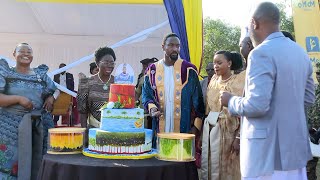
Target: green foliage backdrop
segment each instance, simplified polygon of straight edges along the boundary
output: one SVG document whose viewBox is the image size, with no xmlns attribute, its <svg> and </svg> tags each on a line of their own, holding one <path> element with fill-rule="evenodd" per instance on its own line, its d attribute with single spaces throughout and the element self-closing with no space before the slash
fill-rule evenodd
<svg viewBox="0 0 320 180">
<path fill-rule="evenodd" d="M 203 60 L 200 75 L 202 76 L 206 76 L 205 68 L 208 62 L 212 61 L 214 53 L 219 50 L 239 51 L 240 26 L 231 25 L 219 19 L 215 19 L 205 18 L 204 21 L 204 41 Z M 290 9 L 290 1 L 284 1 L 276 5 L 280 8 L 281 17 L 280 15 L 281 21 L 280 28 L 293 34 L 294 36 L 294 32 L 293 21 L 292 16 L 287 13 L 288 9 Z"/>
</svg>

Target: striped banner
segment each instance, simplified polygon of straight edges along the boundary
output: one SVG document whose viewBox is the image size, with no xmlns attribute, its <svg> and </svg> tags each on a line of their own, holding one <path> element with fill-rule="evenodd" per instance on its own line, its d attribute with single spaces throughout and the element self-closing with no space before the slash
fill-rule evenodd
<svg viewBox="0 0 320 180">
<path fill-rule="evenodd" d="M 199 73 L 201 66 L 202 62 L 203 44 L 203 25 L 202 18 L 203 20 L 202 7 L 202 0 L 191 1 L 189 0 L 183 0 L 184 11 L 185 15 L 186 29 L 187 33 L 190 58 L 190 62 L 195 65 L 198 69 Z"/>
<path fill-rule="evenodd" d="M 190 62 L 195 65 L 200 72 L 202 57 L 203 34 L 202 11 L 202 0 L 164 0 L 164 4 L 166 8 L 168 13 L 168 17 L 172 31 L 177 34 L 180 38 L 181 43 L 180 50 L 180 54 L 181 58 L 186 60 Z"/>
</svg>

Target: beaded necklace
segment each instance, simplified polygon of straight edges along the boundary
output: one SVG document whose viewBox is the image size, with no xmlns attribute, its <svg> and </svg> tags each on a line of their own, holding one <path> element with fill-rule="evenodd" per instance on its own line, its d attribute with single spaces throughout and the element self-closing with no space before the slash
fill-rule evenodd
<svg viewBox="0 0 320 180">
<path fill-rule="evenodd" d="M 110 74 L 108 81 L 103 85 L 103 89 L 107 91 L 108 89 L 109 82 L 111 78 L 111 76 Z M 104 83 L 100 76 L 99 72 L 98 74 L 98 77 L 101 82 Z"/>
</svg>

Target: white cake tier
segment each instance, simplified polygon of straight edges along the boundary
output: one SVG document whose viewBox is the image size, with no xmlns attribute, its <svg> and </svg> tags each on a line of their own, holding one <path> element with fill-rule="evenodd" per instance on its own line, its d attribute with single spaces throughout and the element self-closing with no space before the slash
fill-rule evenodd
<svg viewBox="0 0 320 180">
<path fill-rule="evenodd" d="M 139 108 L 131 109 L 110 109 L 106 108 L 102 110 L 101 114 L 101 118 L 100 129 L 107 131 L 109 130 L 118 129 L 118 130 L 125 129 L 130 129 L 134 128 L 143 129 L 144 127 L 144 110 Z"/>
<path fill-rule="evenodd" d="M 95 146 L 89 145 L 89 150 L 102 153 L 113 154 L 138 154 L 148 152 L 151 150 L 152 143 L 148 143 L 150 144 L 145 144 L 137 146 L 130 146 L 132 147 L 124 146 L 113 146 L 109 145 L 103 146 Z"/>
</svg>

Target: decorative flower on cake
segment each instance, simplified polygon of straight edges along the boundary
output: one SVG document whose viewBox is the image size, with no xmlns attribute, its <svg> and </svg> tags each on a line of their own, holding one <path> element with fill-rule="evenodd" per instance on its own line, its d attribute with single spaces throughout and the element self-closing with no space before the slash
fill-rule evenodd
<svg viewBox="0 0 320 180">
<path fill-rule="evenodd" d="M 114 102 L 108 102 L 106 107 L 109 109 L 110 109 L 114 108 L 115 104 Z"/>
<path fill-rule="evenodd" d="M 122 103 L 118 101 L 116 102 L 109 102 L 103 105 L 100 109 L 100 110 L 107 109 L 105 108 L 110 109 L 120 109 L 124 108 L 125 105 Z M 107 112 L 108 114 L 110 113 L 108 112 Z"/>
<path fill-rule="evenodd" d="M 112 108 L 119 109 L 120 109 L 124 107 L 124 105 L 118 101 L 119 102 L 115 102 L 114 105 L 114 107 Z"/>
</svg>

